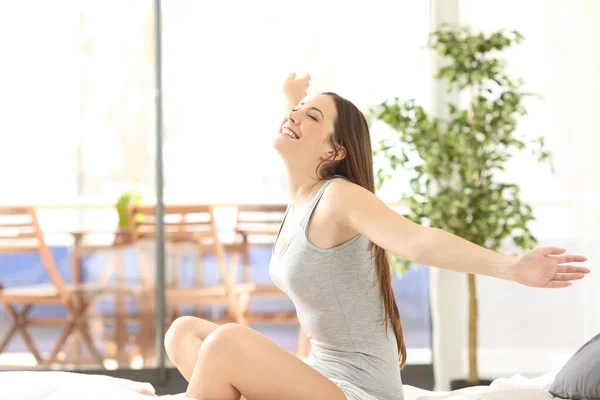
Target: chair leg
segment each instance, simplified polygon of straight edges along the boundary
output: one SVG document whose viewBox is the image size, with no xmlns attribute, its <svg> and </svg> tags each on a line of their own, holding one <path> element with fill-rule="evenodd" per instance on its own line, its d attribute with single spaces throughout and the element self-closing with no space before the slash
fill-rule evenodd
<svg viewBox="0 0 600 400">
<path fill-rule="evenodd" d="M 5 334 L 1 342 L 0 343 L 0 354 L 3 353 L 3 352 L 17 331 L 17 327 L 13 322 L 13 324 L 10 328 Z"/>
<path fill-rule="evenodd" d="M 42 358 L 37 349 L 35 345 L 33 340 L 26 329 L 25 325 L 21 325 L 19 328 L 20 334 L 24 341 L 27 347 L 36 360 L 39 365 L 42 361 Z"/>
<path fill-rule="evenodd" d="M 226 314 L 227 314 L 236 322 L 243 325 L 247 325 L 244 311 L 241 307 L 241 302 L 239 296 L 232 293 L 228 295 L 226 306 L 224 312 Z"/>
<path fill-rule="evenodd" d="M 77 233 L 73 235 L 73 242 L 71 256 L 72 280 L 73 283 L 76 287 L 82 283 L 82 269 L 81 246 L 81 241 L 83 238 L 82 234 Z M 67 358 L 78 361 L 82 359 L 81 344 L 79 336 L 71 336 L 67 346 Z M 73 302 L 76 307 L 80 305 L 79 304 L 81 293 L 73 294 Z"/>
<path fill-rule="evenodd" d="M 44 360 L 43 367 L 48 367 L 57 361 L 58 354 L 66 343 L 68 338 L 72 334 L 75 329 L 76 323 L 74 320 L 69 321 L 55 346 L 52 351 L 48 359 Z"/>
<path fill-rule="evenodd" d="M 155 335 L 155 323 L 160 323 L 154 320 L 153 315 L 149 313 L 145 313 L 142 317 L 142 322 L 140 328 L 140 350 L 143 360 L 144 366 L 152 367 L 156 367 L 156 355 L 154 343 Z"/>
<path fill-rule="evenodd" d="M 99 364 L 103 366 L 104 358 L 100 353 L 96 347 L 91 336 L 86 315 L 90 306 L 95 303 L 93 300 L 86 302 L 81 298 L 76 302 L 72 304 L 76 305 L 68 308 L 74 320 L 74 327 L 73 331 L 77 331 L 83 340 L 91 355 Z"/>
<path fill-rule="evenodd" d="M 243 279 L 244 283 L 252 283 L 250 264 L 249 244 L 246 236 L 244 236 L 243 244 L 242 249 L 242 259 Z M 251 300 L 252 299 L 248 298 L 248 302 L 245 309 L 245 316 L 249 327 L 251 325 L 252 313 Z"/>
<path fill-rule="evenodd" d="M 103 366 L 104 358 L 100 353 L 96 347 L 90 334 L 87 324 L 81 323 L 77 328 L 93 358 L 95 358 L 98 363 Z"/>
<path fill-rule="evenodd" d="M 27 323 L 27 316 L 33 305 L 25 305 L 20 311 L 16 311 L 13 305 L 6 304 L 4 307 L 12 321 L 14 330 L 10 330 L 5 338 L 2 342 L 2 346 L 0 346 L 0 353 L 4 349 L 16 332 L 21 336 L 28 349 L 39 364 L 43 361 L 37 349 L 33 340 L 26 329 Z"/>
<path fill-rule="evenodd" d="M 250 304 L 250 294 L 247 292 L 242 292 L 239 297 L 240 313 L 241 319 L 242 317 L 242 322 L 239 322 L 247 326 L 250 326 L 251 324 L 249 312 L 248 312 Z"/>
<path fill-rule="evenodd" d="M 99 364 L 103 366 L 103 357 L 96 348 L 91 337 L 85 316 L 89 307 L 94 301 L 90 301 L 86 303 L 81 300 L 78 302 L 67 303 L 66 307 L 69 315 L 69 320 L 63 332 L 52 351 L 49 358 L 43 363 L 46 368 L 57 361 L 58 354 L 63 348 L 71 335 L 76 332 L 80 335 L 89 351 Z"/>
</svg>

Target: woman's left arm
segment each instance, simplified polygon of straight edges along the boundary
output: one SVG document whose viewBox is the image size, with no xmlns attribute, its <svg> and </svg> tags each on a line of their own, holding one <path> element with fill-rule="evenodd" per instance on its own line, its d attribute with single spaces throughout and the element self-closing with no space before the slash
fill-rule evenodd
<svg viewBox="0 0 600 400">
<path fill-rule="evenodd" d="M 415 223 L 399 214 L 390 208 L 371 192 L 359 186 L 347 182 L 339 181 L 332 185 L 337 205 L 336 209 L 341 210 L 339 217 L 340 222 L 362 234 L 381 247 L 415 263 L 461 272 L 490 276 L 502 279 L 511 280 L 530 286 L 541 287 L 564 287 L 570 285 L 570 281 L 580 279 L 590 271 L 586 268 L 559 264 L 585 261 L 586 257 L 565 255 L 560 255 L 566 250 L 551 247 L 532 250 L 519 257 L 502 254 L 482 247 L 440 229 L 427 227 Z"/>
</svg>

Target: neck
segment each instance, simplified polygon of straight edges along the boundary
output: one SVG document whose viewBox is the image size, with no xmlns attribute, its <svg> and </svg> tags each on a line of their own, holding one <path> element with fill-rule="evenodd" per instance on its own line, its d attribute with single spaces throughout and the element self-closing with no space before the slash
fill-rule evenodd
<svg viewBox="0 0 600 400">
<path fill-rule="evenodd" d="M 314 168 L 312 169 L 313 173 L 309 173 L 310 169 L 301 170 L 296 168 L 291 168 L 287 167 L 286 173 L 289 199 L 293 209 L 301 208 L 308 204 L 320 187 L 320 181 L 314 173 Z"/>
</svg>

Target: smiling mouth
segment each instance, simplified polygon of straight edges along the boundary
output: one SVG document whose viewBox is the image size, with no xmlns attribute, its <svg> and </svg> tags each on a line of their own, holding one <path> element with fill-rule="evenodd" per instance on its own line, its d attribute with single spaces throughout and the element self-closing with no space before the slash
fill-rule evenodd
<svg viewBox="0 0 600 400">
<path fill-rule="evenodd" d="M 299 138 L 293 131 L 286 127 L 283 127 L 280 133 L 285 136 L 287 136 L 293 139 L 299 139 Z"/>
</svg>

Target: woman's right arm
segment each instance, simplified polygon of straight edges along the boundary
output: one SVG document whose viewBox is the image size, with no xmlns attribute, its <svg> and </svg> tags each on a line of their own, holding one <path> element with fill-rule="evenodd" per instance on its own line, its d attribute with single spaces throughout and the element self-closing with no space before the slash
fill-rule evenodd
<svg viewBox="0 0 600 400">
<path fill-rule="evenodd" d="M 307 96 L 307 91 L 310 85 L 310 75 L 308 74 L 300 78 L 297 77 L 296 73 L 291 73 L 286 79 L 283 85 L 283 92 L 286 98 L 285 105 L 285 115 L 289 114 L 293 109 L 297 107 L 300 102 Z"/>
</svg>

